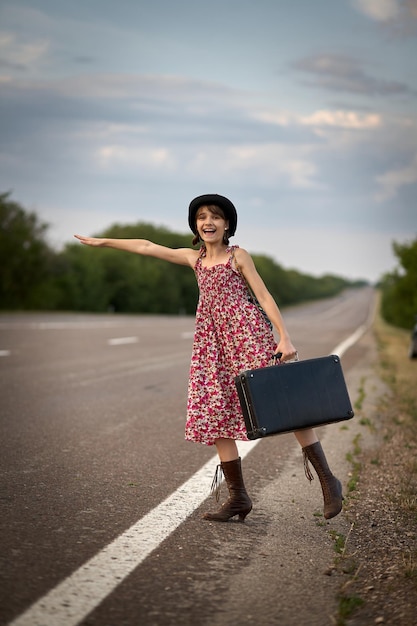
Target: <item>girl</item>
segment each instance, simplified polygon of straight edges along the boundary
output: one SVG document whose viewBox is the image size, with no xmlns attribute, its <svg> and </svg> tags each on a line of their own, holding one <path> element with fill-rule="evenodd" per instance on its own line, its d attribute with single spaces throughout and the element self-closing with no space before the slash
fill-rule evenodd
<svg viewBox="0 0 417 626">
<path fill-rule="evenodd" d="M 236 441 L 247 439 L 243 418 L 233 378 L 244 370 L 268 366 L 273 354 L 281 353 L 280 361 L 295 359 L 297 355 L 279 309 L 257 271 L 250 255 L 244 249 L 229 245 L 229 238 L 235 234 L 237 223 L 236 209 L 230 200 L 218 194 L 197 196 L 190 204 L 188 222 L 194 235 L 193 244 L 201 243 L 199 251 L 191 248 L 173 249 L 146 240 L 95 238 L 75 235 L 83 244 L 99 247 L 108 247 L 158 258 L 174 263 L 189 266 L 195 271 L 200 293 L 196 316 L 195 331 L 190 370 L 185 439 L 216 447 L 220 463 L 230 495 L 217 512 L 205 513 L 204 519 L 215 521 L 227 521 L 237 515 L 243 522 L 253 506 L 246 491 Z M 331 473 L 321 446 L 313 429 L 294 432 L 303 450 L 306 475 L 310 482 L 313 478 L 307 460 L 312 462 L 320 481 L 324 500 L 324 518 L 329 519 L 339 514 L 342 507 L 342 489 L 340 481 Z M 273 333 L 264 314 L 249 295 L 248 284 L 279 335 L 279 342 L 275 342 Z"/>
</svg>

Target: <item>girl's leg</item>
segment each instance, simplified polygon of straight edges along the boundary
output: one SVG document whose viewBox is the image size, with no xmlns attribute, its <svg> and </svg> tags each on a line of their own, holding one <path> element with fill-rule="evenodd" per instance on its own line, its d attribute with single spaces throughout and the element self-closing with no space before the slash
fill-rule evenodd
<svg viewBox="0 0 417 626">
<path fill-rule="evenodd" d="M 305 430 L 295 431 L 294 434 L 298 441 L 301 447 L 304 448 L 315 443 L 319 441 L 315 431 L 311 428 Z"/>
<path fill-rule="evenodd" d="M 252 503 L 246 491 L 243 479 L 241 465 L 241 460 L 238 454 L 237 446 L 235 441 L 231 439 L 218 438 L 215 443 L 221 463 L 217 468 L 214 483 L 218 482 L 218 487 L 216 490 L 216 500 L 218 497 L 221 477 L 221 471 L 223 472 L 229 492 L 229 499 L 225 501 L 217 512 L 204 514 L 203 518 L 212 521 L 220 521 L 225 522 L 238 514 L 239 520 L 243 522 L 252 508 Z M 217 469 L 220 473 L 218 476 Z"/>
<path fill-rule="evenodd" d="M 218 438 L 215 443 L 218 455 L 221 462 L 226 462 L 234 460 L 239 458 L 238 448 L 235 440 L 232 439 Z"/>
<path fill-rule="evenodd" d="M 332 473 L 329 467 L 323 450 L 314 429 L 306 429 L 308 430 L 297 431 L 294 433 L 303 450 L 305 473 L 310 483 L 313 478 L 308 463 L 309 460 L 314 468 L 319 478 L 322 488 L 324 503 L 324 518 L 329 519 L 335 517 L 342 510 L 342 487 L 340 482 Z"/>
</svg>

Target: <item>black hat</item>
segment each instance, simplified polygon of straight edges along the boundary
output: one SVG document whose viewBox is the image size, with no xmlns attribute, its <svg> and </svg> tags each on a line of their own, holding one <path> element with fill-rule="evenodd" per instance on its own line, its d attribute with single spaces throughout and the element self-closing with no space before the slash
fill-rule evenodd
<svg viewBox="0 0 417 626">
<path fill-rule="evenodd" d="M 196 197 L 192 200 L 189 206 L 189 225 L 193 233 L 197 235 L 196 220 L 196 213 L 201 206 L 215 205 L 222 209 L 225 215 L 225 217 L 229 222 L 228 235 L 233 236 L 236 230 L 237 222 L 237 212 L 232 202 L 225 197 L 217 194 L 207 194 Z"/>
</svg>

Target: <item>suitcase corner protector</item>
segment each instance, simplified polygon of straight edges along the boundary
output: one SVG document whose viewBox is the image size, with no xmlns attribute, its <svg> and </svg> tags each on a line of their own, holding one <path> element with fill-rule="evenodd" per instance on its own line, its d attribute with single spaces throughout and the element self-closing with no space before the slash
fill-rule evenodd
<svg viewBox="0 0 417 626">
<path fill-rule="evenodd" d="M 262 438 L 266 436 L 267 434 L 267 430 L 264 426 L 263 428 L 257 428 L 249 430 L 247 430 L 247 435 L 248 439 L 253 440 Z"/>
</svg>

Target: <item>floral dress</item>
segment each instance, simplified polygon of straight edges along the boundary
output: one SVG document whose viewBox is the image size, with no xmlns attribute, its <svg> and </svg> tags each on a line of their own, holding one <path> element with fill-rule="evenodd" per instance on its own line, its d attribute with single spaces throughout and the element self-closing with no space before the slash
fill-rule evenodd
<svg viewBox="0 0 417 626">
<path fill-rule="evenodd" d="M 244 422 L 234 381 L 234 377 L 245 370 L 268 365 L 276 346 L 273 334 L 258 307 L 250 301 L 246 283 L 239 271 L 232 266 L 235 245 L 228 248 L 230 254 L 227 263 L 208 267 L 202 267 L 202 258 L 206 255 L 204 246 L 194 268 L 196 273 L 200 294 L 196 315 L 195 332 L 190 371 L 185 439 L 212 446 L 217 438 L 228 438 L 238 440 L 247 440 Z"/>
</svg>

